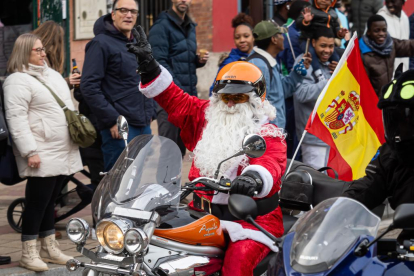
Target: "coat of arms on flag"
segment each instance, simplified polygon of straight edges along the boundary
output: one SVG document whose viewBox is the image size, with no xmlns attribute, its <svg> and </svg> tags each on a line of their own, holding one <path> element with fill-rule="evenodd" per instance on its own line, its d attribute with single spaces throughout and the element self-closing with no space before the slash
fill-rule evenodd
<svg viewBox="0 0 414 276">
<path fill-rule="evenodd" d="M 319 114 L 320 118 L 323 119 L 325 125 L 330 131 L 333 138 L 335 139 L 341 134 L 346 134 L 347 132 L 352 130 L 358 121 L 358 111 L 360 107 L 359 94 L 355 91 L 351 91 L 346 99 L 346 93 L 342 90 L 340 93 L 332 102 L 323 113 Z"/>
</svg>

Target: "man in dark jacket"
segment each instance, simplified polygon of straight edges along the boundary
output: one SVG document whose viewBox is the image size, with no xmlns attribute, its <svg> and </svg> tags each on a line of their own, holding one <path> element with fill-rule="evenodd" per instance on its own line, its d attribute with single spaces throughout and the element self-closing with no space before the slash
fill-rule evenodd
<svg viewBox="0 0 414 276">
<path fill-rule="evenodd" d="M 200 55 L 196 55 L 197 46 L 195 29 L 196 25 L 187 14 L 191 0 L 172 0 L 172 7 L 167 11 L 161 13 L 149 32 L 149 41 L 152 47 L 154 58 L 164 67 L 169 71 L 173 78 L 175 84 L 192 96 L 197 96 L 196 86 L 197 82 L 196 68 L 204 66 L 208 59 L 208 52 L 200 58 Z M 180 130 L 169 122 L 167 114 L 162 108 L 158 107 L 157 112 L 158 131 L 160 135 L 169 138 L 177 143 L 181 150 L 184 157 L 186 148 L 180 138 Z"/>
<path fill-rule="evenodd" d="M 124 144 L 118 132 L 116 121 L 119 115 L 123 115 L 130 125 L 128 141 L 139 135 L 151 133 L 150 123 L 155 114 L 155 104 L 153 100 L 148 99 L 141 94 L 138 89 L 140 78 L 137 73 L 137 65 L 135 56 L 127 51 L 127 43 L 136 41 L 130 33 L 136 22 L 138 11 L 138 3 L 134 0 L 114 0 L 112 13 L 99 18 L 94 25 L 95 38 L 87 44 L 81 84 L 81 91 L 86 102 L 97 119 L 97 124 L 102 136 L 102 150 L 104 155 L 105 171 L 110 170 L 124 148 Z"/>
</svg>

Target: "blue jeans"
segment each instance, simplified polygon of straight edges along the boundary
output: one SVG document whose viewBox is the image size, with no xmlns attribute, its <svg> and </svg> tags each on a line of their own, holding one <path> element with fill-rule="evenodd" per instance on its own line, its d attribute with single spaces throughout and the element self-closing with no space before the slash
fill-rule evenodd
<svg viewBox="0 0 414 276">
<path fill-rule="evenodd" d="M 110 132 L 110 129 L 106 129 L 101 131 L 102 139 L 102 149 L 104 161 L 104 169 L 107 173 L 113 166 L 125 147 L 124 139 L 113 139 Z M 135 127 L 130 125 L 129 128 L 128 143 L 134 138 L 139 135 L 146 134 L 151 134 L 151 130 L 149 125 L 144 127 Z"/>
</svg>

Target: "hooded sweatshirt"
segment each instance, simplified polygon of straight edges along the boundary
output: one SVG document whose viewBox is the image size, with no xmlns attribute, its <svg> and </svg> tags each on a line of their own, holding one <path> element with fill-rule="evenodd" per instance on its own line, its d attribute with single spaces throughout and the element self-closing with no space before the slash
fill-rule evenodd
<svg viewBox="0 0 414 276">
<path fill-rule="evenodd" d="M 155 104 L 152 99 L 148 99 L 140 93 L 138 86 L 140 81 L 140 77 L 137 73 L 137 63 L 135 55 L 127 51 L 126 43 L 131 42 L 136 42 L 133 36 L 129 39 L 114 27 L 110 13 L 96 20 L 94 27 L 95 38 L 90 41 L 86 46 L 85 60 L 81 80 L 81 92 L 86 102 L 91 109 L 92 113 L 96 115 L 98 128 L 101 130 L 114 126 L 119 115 L 123 115 L 131 126 L 142 127 L 149 125 L 153 116 L 155 116 Z"/>
</svg>

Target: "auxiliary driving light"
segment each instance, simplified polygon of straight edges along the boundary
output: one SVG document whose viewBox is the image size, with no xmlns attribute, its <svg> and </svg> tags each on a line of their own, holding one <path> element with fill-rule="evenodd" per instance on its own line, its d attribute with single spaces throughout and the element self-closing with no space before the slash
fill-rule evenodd
<svg viewBox="0 0 414 276">
<path fill-rule="evenodd" d="M 99 222 L 96 228 L 96 233 L 99 243 L 103 246 L 105 250 L 111 253 L 117 254 L 121 253 L 124 249 L 124 238 L 126 233 L 132 226 L 132 222 L 126 220 L 113 218 L 108 218 L 110 219 L 105 219 Z"/>
<path fill-rule="evenodd" d="M 72 218 L 68 223 L 66 227 L 66 231 L 68 236 L 71 241 L 77 244 L 81 244 L 85 242 L 88 236 L 89 236 L 90 230 L 88 223 L 83 219 L 79 218 Z"/>
<path fill-rule="evenodd" d="M 76 259 L 71 259 L 69 260 L 68 260 L 66 264 L 66 268 L 70 271 L 75 271 L 81 266 L 81 262 Z"/>
<path fill-rule="evenodd" d="M 124 241 L 125 247 L 125 249 L 131 254 L 141 253 L 142 252 L 147 248 L 148 244 L 148 238 L 145 232 L 142 230 L 138 228 L 134 228 L 129 230 L 126 232 Z"/>
</svg>

